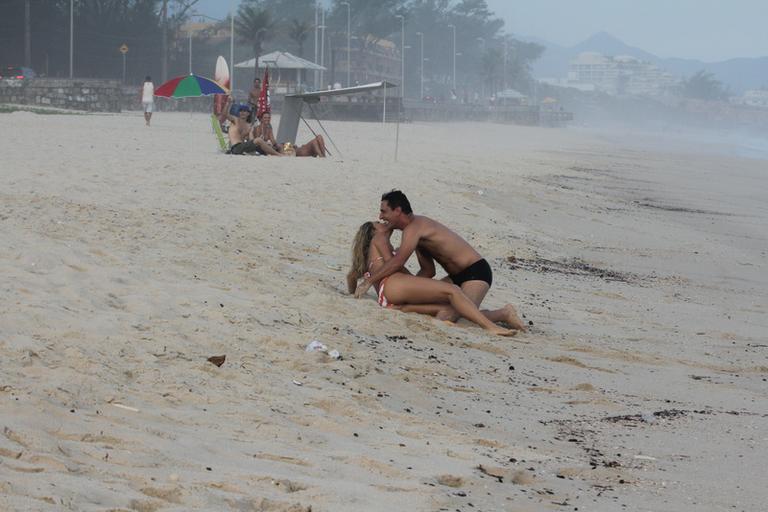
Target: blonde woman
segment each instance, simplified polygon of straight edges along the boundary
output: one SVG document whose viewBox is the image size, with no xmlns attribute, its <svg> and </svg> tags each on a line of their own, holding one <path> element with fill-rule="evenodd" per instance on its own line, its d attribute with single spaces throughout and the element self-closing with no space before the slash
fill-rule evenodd
<svg viewBox="0 0 768 512">
<path fill-rule="evenodd" d="M 411 275 L 404 267 L 399 271 L 373 284 L 377 292 L 379 305 L 398 309 L 407 312 L 435 315 L 449 304 L 463 317 L 479 325 L 493 334 L 505 336 L 513 336 L 518 332 L 500 327 L 484 316 L 475 305 L 461 290 L 458 286 L 445 282 Z M 377 271 L 394 253 L 390 242 L 391 230 L 381 223 L 366 222 L 357 230 L 352 249 L 352 267 L 347 276 L 348 293 L 354 294 L 358 280 Z"/>
</svg>

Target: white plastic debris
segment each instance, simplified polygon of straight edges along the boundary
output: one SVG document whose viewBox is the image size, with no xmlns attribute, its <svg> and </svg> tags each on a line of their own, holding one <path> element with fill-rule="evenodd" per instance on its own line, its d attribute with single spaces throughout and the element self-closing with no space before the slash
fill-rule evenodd
<svg viewBox="0 0 768 512">
<path fill-rule="evenodd" d="M 341 353 L 340 355 L 339 351 L 334 349 L 329 352 L 328 351 L 328 356 L 331 358 L 336 360 L 341 358 Z"/>
<path fill-rule="evenodd" d="M 328 347 L 321 342 L 317 340 L 313 340 L 306 346 L 306 352 L 328 352 Z"/>
</svg>

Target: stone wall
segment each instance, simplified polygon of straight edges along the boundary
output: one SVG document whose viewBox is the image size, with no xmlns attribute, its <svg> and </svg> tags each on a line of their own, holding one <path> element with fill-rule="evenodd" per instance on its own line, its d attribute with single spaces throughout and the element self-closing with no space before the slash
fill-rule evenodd
<svg viewBox="0 0 768 512">
<path fill-rule="evenodd" d="M 154 97 L 154 109 L 158 112 L 178 111 L 183 112 L 211 112 L 213 107 L 213 96 L 208 96 L 204 97 L 175 99 L 170 98 L 158 97 Z M 142 110 L 143 108 L 141 101 L 141 86 L 123 86 L 121 89 L 121 106 L 122 110 L 133 111 Z M 156 89 L 159 84 L 155 84 Z"/>
<path fill-rule="evenodd" d="M 0 80 L 0 103 L 53 107 L 86 111 L 107 112 L 120 112 L 121 86 L 118 80 L 36 78 L 25 80 Z"/>
</svg>

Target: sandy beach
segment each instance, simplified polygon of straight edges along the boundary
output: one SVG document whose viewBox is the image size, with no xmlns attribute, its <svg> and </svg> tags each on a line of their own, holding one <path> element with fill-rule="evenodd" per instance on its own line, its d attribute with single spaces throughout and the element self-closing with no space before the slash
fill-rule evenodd
<svg viewBox="0 0 768 512">
<path fill-rule="evenodd" d="M 17 112 L 0 115 L 0 429 L 0 510 L 357 512 L 362 511 L 765 511 L 765 469 L 768 458 L 768 177 L 766 161 L 724 156 L 690 145 L 682 149 L 578 131 L 476 123 L 400 125 L 399 161 L 394 162 L 394 124 L 325 122 L 339 150 L 329 159 L 222 156 L 204 114 L 157 113 L 147 129 L 139 112 L 116 115 L 45 115 Z M 360 301 L 346 294 L 344 279 L 355 229 L 378 214 L 380 194 L 395 187 L 407 192 L 415 211 L 446 223 L 473 244 L 492 265 L 495 283 L 483 305 L 514 304 L 533 326 L 513 339 L 494 337 L 467 321 L 452 325 L 377 307 L 372 294 Z M 304 350 L 313 339 L 341 352 L 341 360 Z M 206 359 L 227 355 L 221 368 Z"/>
</svg>

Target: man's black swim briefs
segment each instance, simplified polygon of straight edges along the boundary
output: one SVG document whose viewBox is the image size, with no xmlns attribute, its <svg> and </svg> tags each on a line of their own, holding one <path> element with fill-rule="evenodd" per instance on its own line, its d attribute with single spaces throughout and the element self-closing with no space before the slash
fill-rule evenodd
<svg viewBox="0 0 768 512">
<path fill-rule="evenodd" d="M 460 272 L 449 276 L 452 281 L 455 285 L 460 286 L 467 281 L 478 280 L 485 281 L 490 287 L 492 284 L 492 271 L 489 264 L 485 259 L 481 259 L 471 265 Z"/>
</svg>

